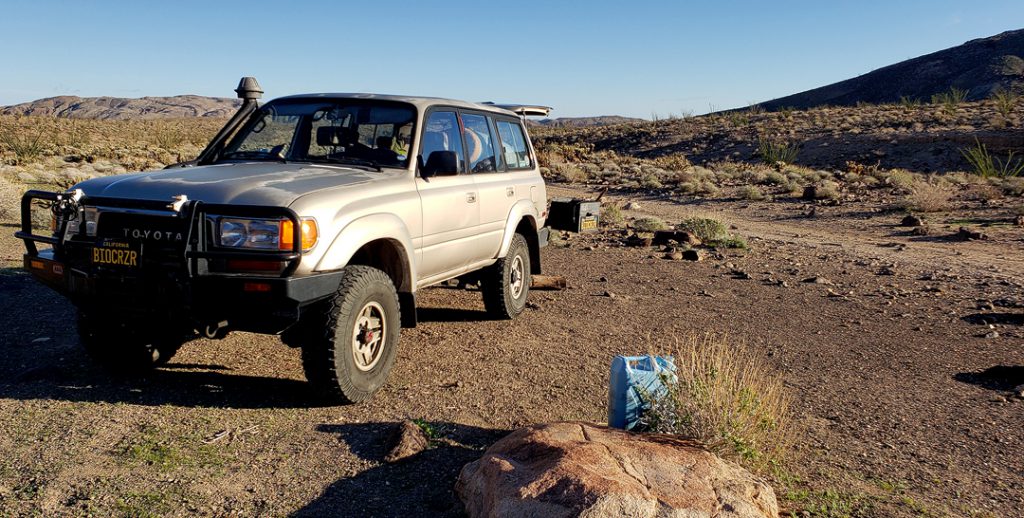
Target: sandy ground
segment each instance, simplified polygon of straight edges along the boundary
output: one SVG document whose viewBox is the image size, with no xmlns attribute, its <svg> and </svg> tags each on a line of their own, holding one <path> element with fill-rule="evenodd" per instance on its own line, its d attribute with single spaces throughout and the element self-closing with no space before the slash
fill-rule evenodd
<svg viewBox="0 0 1024 518">
<path fill-rule="evenodd" d="M 799 202 L 723 202 L 699 204 L 640 198 L 641 209 L 627 215 L 655 215 L 672 222 L 695 210 L 721 212 L 750 243 L 751 250 L 710 253 L 703 262 L 666 261 L 657 249 L 623 248 L 613 233 L 572 237 L 543 251 L 544 270 L 568 277 L 569 290 L 531 293 L 532 307 L 516 321 L 488 321 L 477 291 L 433 287 L 421 293 L 420 326 L 403 331 L 397 364 L 386 387 L 368 404 L 339 407 L 314 405 L 303 379 L 298 354 L 274 337 L 235 332 L 222 341 L 199 340 L 186 345 L 170 364 L 139 380 L 115 380 L 93 365 L 77 345 L 72 306 L 16 269 L 22 251 L 10 225 L 0 228 L 0 406 L 0 515 L 362 515 L 366 516 L 461 515 L 461 506 L 450 490 L 460 468 L 508 430 L 531 423 L 558 420 L 604 421 L 609 362 L 613 356 L 669 348 L 678 337 L 707 332 L 724 333 L 740 345 L 762 349 L 793 391 L 802 437 L 786 475 L 774 482 L 790 511 L 830 504 L 833 516 L 1024 516 L 1024 456 L 1021 452 L 1024 401 L 1013 394 L 1024 381 L 1024 228 L 996 225 L 985 229 L 991 239 L 961 243 L 946 238 L 959 224 L 939 222 L 937 236 L 915 237 L 896 225 L 902 215 L 870 206 L 822 207 L 809 219 Z M 426 419 L 440 434 L 433 448 L 402 464 L 384 464 L 384 440 L 396 421 L 407 418 Z M 580 189 L 552 188 L 550 195 L 591 195 Z M 830 284 L 801 282 L 819 275 Z"/>
</svg>

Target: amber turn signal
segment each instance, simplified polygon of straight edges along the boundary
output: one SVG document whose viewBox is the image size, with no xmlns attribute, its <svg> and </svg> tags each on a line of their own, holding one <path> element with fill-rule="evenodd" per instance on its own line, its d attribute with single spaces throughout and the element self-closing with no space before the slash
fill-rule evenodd
<svg viewBox="0 0 1024 518">
<path fill-rule="evenodd" d="M 313 248 L 316 244 L 318 240 L 318 229 L 316 221 L 311 218 L 303 218 L 301 221 L 301 228 L 302 250 L 307 251 Z M 291 250 L 293 247 L 294 235 L 293 222 L 290 220 L 285 220 L 281 222 L 280 237 L 280 250 Z"/>
</svg>

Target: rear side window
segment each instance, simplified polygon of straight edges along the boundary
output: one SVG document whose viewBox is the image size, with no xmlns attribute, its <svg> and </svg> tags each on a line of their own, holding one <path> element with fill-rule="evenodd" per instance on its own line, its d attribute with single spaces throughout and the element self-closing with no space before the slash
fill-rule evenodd
<svg viewBox="0 0 1024 518">
<path fill-rule="evenodd" d="M 502 149 L 502 156 L 509 169 L 527 169 L 531 168 L 530 158 L 528 149 L 523 131 L 519 124 L 507 121 L 497 121 L 496 125 L 500 137 Z"/>
<path fill-rule="evenodd" d="M 495 140 L 485 116 L 464 113 L 462 117 L 465 133 L 470 171 L 474 173 L 496 171 Z"/>
</svg>

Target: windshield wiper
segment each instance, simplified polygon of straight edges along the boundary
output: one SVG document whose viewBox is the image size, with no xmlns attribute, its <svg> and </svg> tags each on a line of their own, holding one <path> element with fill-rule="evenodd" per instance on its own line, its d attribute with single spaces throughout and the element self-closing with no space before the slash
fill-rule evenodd
<svg viewBox="0 0 1024 518">
<path fill-rule="evenodd" d="M 315 159 L 310 159 L 309 162 L 320 162 L 336 164 L 353 165 L 358 167 L 362 167 L 379 172 L 382 172 L 382 167 L 375 162 L 369 160 L 351 157 L 318 157 Z"/>
</svg>

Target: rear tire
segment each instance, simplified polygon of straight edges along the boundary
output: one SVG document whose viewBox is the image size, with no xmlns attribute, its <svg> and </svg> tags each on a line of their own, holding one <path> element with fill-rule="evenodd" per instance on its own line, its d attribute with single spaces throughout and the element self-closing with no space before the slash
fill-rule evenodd
<svg viewBox="0 0 1024 518">
<path fill-rule="evenodd" d="M 531 281 L 530 273 L 531 269 L 529 247 L 525 237 L 517 232 L 513 237 L 507 254 L 485 270 L 481 276 L 481 289 L 486 310 L 493 317 L 497 319 L 511 319 L 517 316 L 525 309 Z"/>
<path fill-rule="evenodd" d="M 343 403 L 354 403 L 366 401 L 383 386 L 396 358 L 400 332 L 400 313 L 397 293 L 391 279 L 382 270 L 362 265 L 345 268 L 339 288 L 332 298 L 319 304 L 308 312 L 299 323 L 300 329 L 292 336 L 301 345 L 303 366 L 308 381 L 323 395 Z"/>
<path fill-rule="evenodd" d="M 168 362 L 186 340 L 184 334 L 163 328 L 151 322 L 127 322 L 124 318 L 93 311 L 79 309 L 77 320 L 78 335 L 81 343 L 91 358 L 106 369 L 119 374 L 126 375 L 143 373 Z"/>
</svg>

